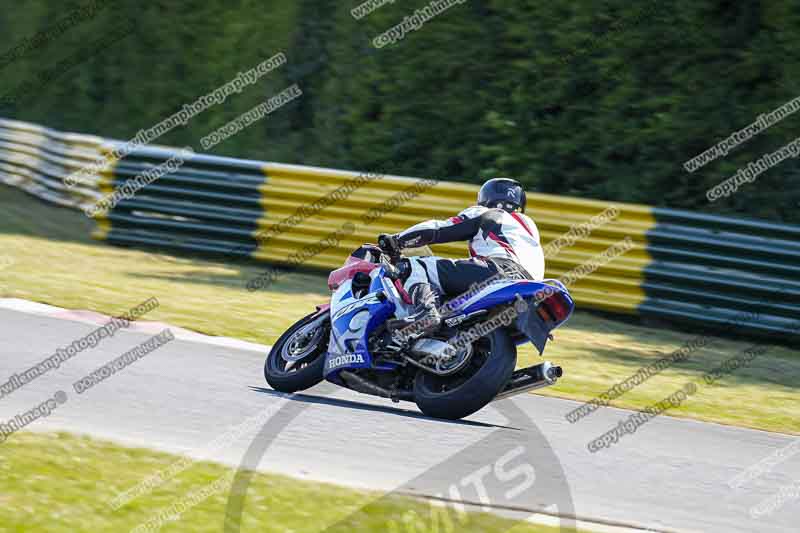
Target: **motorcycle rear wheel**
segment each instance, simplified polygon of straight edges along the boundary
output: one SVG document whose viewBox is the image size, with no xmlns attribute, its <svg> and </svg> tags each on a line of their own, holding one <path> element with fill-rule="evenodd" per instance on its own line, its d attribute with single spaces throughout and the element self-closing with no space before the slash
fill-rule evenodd
<svg viewBox="0 0 800 533">
<path fill-rule="evenodd" d="M 497 329 L 475 343 L 472 359 L 466 369 L 453 376 L 442 377 L 420 370 L 414 379 L 414 399 L 421 412 L 431 417 L 454 420 L 461 419 L 474 413 L 486 406 L 506 385 L 515 369 L 517 356 L 516 346 L 505 329 Z"/>
</svg>

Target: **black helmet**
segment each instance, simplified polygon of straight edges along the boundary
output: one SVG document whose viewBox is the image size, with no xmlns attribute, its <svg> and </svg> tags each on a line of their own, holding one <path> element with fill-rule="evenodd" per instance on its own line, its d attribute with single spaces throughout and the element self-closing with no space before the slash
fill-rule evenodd
<svg viewBox="0 0 800 533">
<path fill-rule="evenodd" d="M 486 181 L 479 190 L 477 202 L 479 205 L 491 208 L 500 208 L 512 212 L 518 209 L 524 213 L 526 206 L 526 194 L 521 184 L 516 180 L 505 178 L 497 178 Z"/>
</svg>

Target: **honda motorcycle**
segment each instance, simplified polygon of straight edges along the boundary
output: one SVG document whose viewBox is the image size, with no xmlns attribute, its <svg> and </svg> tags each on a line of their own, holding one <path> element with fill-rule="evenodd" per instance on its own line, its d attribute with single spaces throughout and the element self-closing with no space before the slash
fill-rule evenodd
<svg viewBox="0 0 800 533">
<path fill-rule="evenodd" d="M 411 301 L 402 284 L 403 255 L 388 254 L 377 245 L 363 245 L 352 253 L 343 266 L 329 274 L 328 285 L 332 292 L 331 301 L 297 322 L 282 335 L 272 347 L 265 363 L 265 378 L 274 390 L 291 393 L 307 389 L 325 380 L 355 391 L 398 401 L 412 401 L 428 416 L 447 419 L 459 419 L 476 412 L 492 401 L 555 384 L 562 375 L 562 369 L 547 361 L 530 367 L 516 370 L 517 346 L 530 342 L 542 354 L 552 331 L 566 322 L 572 314 L 574 303 L 565 286 L 557 280 L 491 279 L 444 303 L 441 323 L 437 330 L 420 338 L 389 330 L 386 320 L 407 317 L 413 312 Z M 427 248 L 413 255 L 431 255 Z"/>
</svg>

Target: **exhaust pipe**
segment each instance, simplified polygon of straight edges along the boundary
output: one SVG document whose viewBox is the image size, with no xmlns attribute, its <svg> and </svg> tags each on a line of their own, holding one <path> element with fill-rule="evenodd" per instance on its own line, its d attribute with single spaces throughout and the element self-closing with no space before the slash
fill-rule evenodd
<svg viewBox="0 0 800 533">
<path fill-rule="evenodd" d="M 340 375 L 348 388 L 357 392 L 374 396 L 390 399 L 395 403 L 402 401 L 413 401 L 413 392 L 399 390 L 393 391 L 380 386 L 369 381 L 348 370 L 341 370 Z"/>
<path fill-rule="evenodd" d="M 550 361 L 546 361 L 540 364 L 526 368 L 517 370 L 512 374 L 511 378 L 502 391 L 495 397 L 493 401 L 502 399 L 533 390 L 550 386 L 555 384 L 559 378 L 563 377 L 563 369 L 559 366 L 555 366 Z"/>
</svg>

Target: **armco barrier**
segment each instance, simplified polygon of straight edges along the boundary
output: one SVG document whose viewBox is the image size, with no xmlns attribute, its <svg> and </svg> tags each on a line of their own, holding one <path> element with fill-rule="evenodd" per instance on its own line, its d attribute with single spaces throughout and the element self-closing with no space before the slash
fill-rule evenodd
<svg viewBox="0 0 800 533">
<path fill-rule="evenodd" d="M 653 213 L 657 224 L 647 233 L 648 249 L 653 261 L 645 268 L 642 286 L 647 296 L 639 309 L 640 313 L 693 323 L 720 324 L 738 320 L 744 310 L 761 313 L 759 320 L 741 327 L 767 333 L 787 333 L 795 337 L 799 334 L 800 318 L 800 227 L 708 215 L 676 210 L 654 208 Z"/>
<path fill-rule="evenodd" d="M 292 255 L 311 248 L 348 221 L 356 227 L 337 243 L 304 260 L 304 266 L 328 269 L 340 265 L 350 250 L 364 242 L 375 242 L 378 233 L 395 232 L 425 219 L 451 217 L 476 200 L 476 186 L 452 182 L 430 183 L 412 178 L 370 175 L 313 167 L 260 162 L 196 154 L 176 171 L 163 176 L 97 219 L 96 238 L 119 244 L 252 257 L 266 262 L 288 264 Z M 760 320 L 733 325 L 741 333 L 798 335 L 797 322 L 800 318 L 800 227 L 629 204 L 529 193 L 528 212 L 538 225 L 544 246 L 612 206 L 619 208 L 619 216 L 547 259 L 547 276 L 558 278 L 628 237 L 636 244 L 632 249 L 573 284 L 570 289 L 580 307 L 687 322 L 712 331 L 740 318 L 743 311 L 760 312 Z M 60 181 L 78 160 L 103 159 L 118 143 L 85 136 L 65 135 L 22 123 L 0 121 L 0 172 L 5 182 L 20 186 L 44 198 L 79 207 L 178 154 L 175 148 L 143 147 L 99 173 L 93 185 L 81 191 L 65 191 Z M 435 246 L 433 251 L 445 257 L 464 257 L 469 254 L 464 242 Z M 406 199 L 385 210 L 381 206 L 406 192 Z M 277 224 L 300 212 L 302 216 L 277 230 Z M 57 168 L 44 172 L 36 159 L 52 166 L 57 158 Z M 365 216 L 373 209 L 380 209 L 383 216 Z M 338 190 L 335 201 L 325 202 L 326 196 Z"/>
<path fill-rule="evenodd" d="M 82 183 L 69 189 L 64 183 L 64 179 L 73 172 L 82 167 L 93 164 L 98 165 L 104 161 L 100 151 L 103 140 L 95 136 L 60 133 L 50 129 L 23 122 L 0 119 L 0 182 L 20 188 L 43 199 L 60 205 L 79 208 L 96 201 L 99 196 L 97 185 L 99 178 L 97 174 L 88 177 L 88 183 Z"/>
<path fill-rule="evenodd" d="M 264 184 L 263 163 L 202 155 L 195 155 L 189 159 L 175 172 L 162 176 L 129 199 L 122 200 L 107 215 L 97 217 L 98 227 L 94 234 L 96 238 L 119 244 L 134 245 L 151 245 L 189 251 L 220 253 L 241 256 L 252 256 L 256 248 L 255 234 L 263 212 L 260 188 Z M 102 176 L 99 185 L 100 190 L 105 196 L 129 179 L 170 159 L 177 151 L 146 147 L 139 150 L 113 165 L 110 174 Z M 103 150 L 110 151 L 114 145 L 108 145 Z"/>
</svg>

